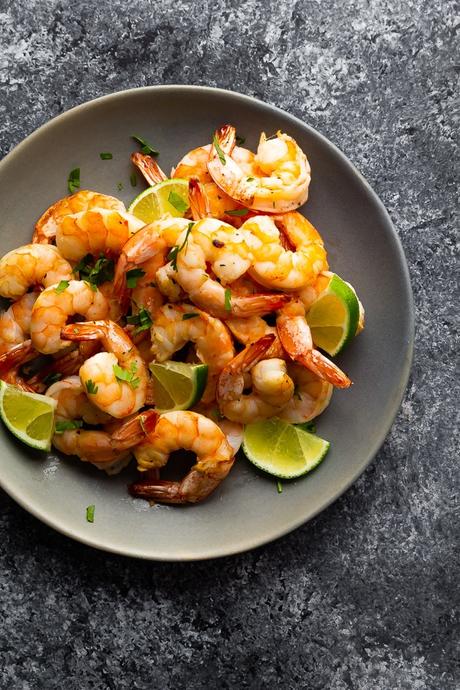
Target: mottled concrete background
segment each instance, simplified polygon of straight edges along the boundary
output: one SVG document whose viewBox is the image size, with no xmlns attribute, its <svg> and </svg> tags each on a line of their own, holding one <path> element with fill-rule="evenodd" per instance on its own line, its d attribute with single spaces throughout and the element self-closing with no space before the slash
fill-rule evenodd
<svg viewBox="0 0 460 690">
<path fill-rule="evenodd" d="M 127 87 L 166 83 L 206 84 L 231 88 L 269 101 L 310 122 L 340 147 L 370 182 L 386 205 L 402 240 L 410 268 L 416 304 L 417 334 L 413 374 L 398 419 L 374 463 L 348 493 L 314 521 L 276 543 L 244 555 L 215 562 L 180 565 L 143 563 L 103 554 L 69 541 L 34 519 L 1 494 L 0 684 L 2 688 L 188 688 L 278 688 L 386 690 L 454 689 L 458 563 L 455 501 L 458 488 L 454 362 L 456 330 L 453 270 L 455 255 L 455 157 L 458 152 L 453 116 L 455 73 L 453 1 L 313 0 L 181 1 L 112 0 L 61 2 L 50 0 L 0 0 L 1 154 L 8 151 L 41 124 L 75 104 Z"/>
</svg>

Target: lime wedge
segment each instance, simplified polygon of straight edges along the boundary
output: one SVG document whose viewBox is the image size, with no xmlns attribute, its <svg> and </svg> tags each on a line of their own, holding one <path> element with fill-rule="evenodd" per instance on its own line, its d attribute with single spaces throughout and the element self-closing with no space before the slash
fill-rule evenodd
<svg viewBox="0 0 460 690">
<path fill-rule="evenodd" d="M 332 356 L 339 354 L 356 334 L 360 313 L 359 302 L 354 289 L 337 275 L 333 274 L 326 288 L 311 305 L 306 317 L 310 327 L 314 344 Z"/>
<path fill-rule="evenodd" d="M 244 433 L 243 450 L 250 462 L 260 469 L 276 477 L 289 479 L 298 477 L 311 471 L 323 460 L 329 449 L 331 443 L 275 417 L 247 425 Z"/>
<path fill-rule="evenodd" d="M 190 364 L 172 361 L 163 363 L 151 363 L 149 367 L 153 377 L 155 407 L 161 411 L 185 410 L 189 409 L 201 399 L 207 382 L 208 369 L 207 365 L 199 364 Z"/>
<path fill-rule="evenodd" d="M 188 186 L 188 181 L 180 178 L 171 178 L 163 181 L 145 190 L 134 199 L 129 207 L 129 212 L 147 224 L 166 216 L 180 217 L 184 217 L 185 213 L 189 207 Z"/>
<path fill-rule="evenodd" d="M 0 416 L 7 427 L 16 437 L 29 446 L 41 450 L 50 450 L 52 437 L 54 432 L 54 411 L 56 407 L 56 400 L 48 396 L 25 392 L 0 380 Z"/>
</svg>

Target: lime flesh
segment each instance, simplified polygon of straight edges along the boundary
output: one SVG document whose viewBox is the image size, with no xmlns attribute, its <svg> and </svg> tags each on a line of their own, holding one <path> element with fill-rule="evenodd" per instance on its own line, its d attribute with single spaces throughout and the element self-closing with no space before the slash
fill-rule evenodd
<svg viewBox="0 0 460 690">
<path fill-rule="evenodd" d="M 56 401 L 51 397 L 23 391 L 0 380 L 0 415 L 7 428 L 20 440 L 31 447 L 41 450 L 50 450 L 52 437 L 54 432 L 54 411 L 56 407 Z"/>
<path fill-rule="evenodd" d="M 189 207 L 188 186 L 188 181 L 178 178 L 171 178 L 163 181 L 145 190 L 134 199 L 129 207 L 128 211 L 139 219 L 147 224 L 168 216 L 179 217 L 183 217 L 186 211 Z"/>
<path fill-rule="evenodd" d="M 164 363 L 151 363 L 149 367 L 153 377 L 154 399 L 156 408 L 162 411 L 187 410 L 194 406 L 201 398 L 207 383 L 208 367 L 202 364 L 190 364 L 179 362 L 166 362 Z"/>
</svg>

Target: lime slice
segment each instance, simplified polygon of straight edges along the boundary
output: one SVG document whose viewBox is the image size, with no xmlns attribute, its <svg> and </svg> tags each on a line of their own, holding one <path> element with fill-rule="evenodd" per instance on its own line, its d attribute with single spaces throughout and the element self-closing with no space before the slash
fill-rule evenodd
<svg viewBox="0 0 460 690">
<path fill-rule="evenodd" d="M 139 219 L 147 224 L 166 216 L 180 217 L 184 217 L 185 213 L 189 207 L 188 186 L 188 181 L 180 178 L 171 178 L 163 181 L 145 190 L 134 199 L 129 207 L 128 211 Z"/>
<path fill-rule="evenodd" d="M 244 433 L 243 450 L 250 462 L 260 469 L 276 477 L 289 479 L 298 477 L 311 471 L 323 460 L 329 449 L 331 443 L 275 417 L 247 425 Z"/>
<path fill-rule="evenodd" d="M 161 364 L 152 362 L 149 366 L 153 377 L 155 407 L 161 411 L 185 410 L 189 409 L 201 399 L 207 382 L 208 369 L 207 365 L 199 364 L 190 364 L 179 362 L 166 362 Z"/>
<path fill-rule="evenodd" d="M 338 355 L 355 335 L 358 327 L 360 309 L 358 299 L 353 288 L 344 281 L 337 274 L 333 274 L 327 287 L 312 304 L 306 316 L 311 331 L 314 344 L 332 356 Z"/>
<path fill-rule="evenodd" d="M 54 432 L 54 411 L 56 407 L 56 400 L 48 396 L 25 392 L 0 380 L 0 416 L 7 427 L 16 437 L 29 446 L 41 450 L 50 450 L 52 437 Z"/>
</svg>

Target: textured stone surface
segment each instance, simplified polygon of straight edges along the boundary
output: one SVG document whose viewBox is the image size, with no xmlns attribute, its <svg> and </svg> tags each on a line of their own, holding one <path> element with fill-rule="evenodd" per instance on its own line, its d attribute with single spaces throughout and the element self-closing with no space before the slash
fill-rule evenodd
<svg viewBox="0 0 460 690">
<path fill-rule="evenodd" d="M 56 534 L 23 511 L 4 494 L 0 496 L 2 535 L 0 547 L 0 686 L 6 688 L 292 688 L 346 690 L 441 690 L 455 688 L 458 587 L 458 528 L 455 523 L 458 453 L 455 443 L 458 396 L 454 376 L 457 307 L 452 280 L 455 255 L 455 183 L 456 129 L 453 124 L 455 2 L 360 0 L 207 2 L 106 0 L 65 3 L 52 0 L 0 0 L 1 154 L 5 154 L 39 125 L 73 105 L 117 89 L 159 83 L 211 84 L 253 94 L 307 120 L 338 145 L 362 172 L 385 203 L 402 240 L 410 268 L 416 304 L 417 334 L 413 372 L 401 411 L 375 462 L 348 493 L 312 522 L 278 542 L 248 554 L 215 562 L 180 565 L 141 563 L 96 552 Z"/>
</svg>

